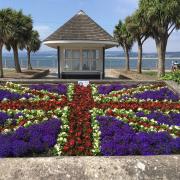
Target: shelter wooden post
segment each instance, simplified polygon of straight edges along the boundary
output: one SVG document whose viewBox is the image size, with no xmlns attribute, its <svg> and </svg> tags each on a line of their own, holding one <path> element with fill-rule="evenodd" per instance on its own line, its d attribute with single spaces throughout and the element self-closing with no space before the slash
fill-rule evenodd
<svg viewBox="0 0 180 180">
<path fill-rule="evenodd" d="M 105 77 L 105 48 L 103 46 L 103 72 L 102 79 L 106 78 Z"/>
<path fill-rule="evenodd" d="M 58 78 L 60 79 L 61 78 L 60 65 L 60 47 L 58 45 L 57 50 L 57 54 L 58 68 Z"/>
</svg>

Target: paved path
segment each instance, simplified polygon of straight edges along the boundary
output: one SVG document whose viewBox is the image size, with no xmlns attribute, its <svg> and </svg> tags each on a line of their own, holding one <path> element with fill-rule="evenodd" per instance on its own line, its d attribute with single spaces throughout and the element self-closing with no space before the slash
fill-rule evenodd
<svg viewBox="0 0 180 180">
<path fill-rule="evenodd" d="M 137 81 L 139 80 L 143 81 L 142 80 L 146 81 L 147 80 L 157 80 L 157 77 L 148 75 L 140 74 L 139 74 L 135 71 L 125 72 L 127 71 L 116 69 L 106 69 L 105 71 L 105 75 L 106 79 L 110 79 L 114 78 L 112 79 L 128 80 L 133 80 Z M 49 75 L 45 78 L 48 79 L 57 79 L 58 74 L 57 73 L 55 70 L 51 70 Z"/>
<path fill-rule="evenodd" d="M 112 77 L 122 79 L 129 79 L 137 81 L 142 80 L 146 81 L 147 80 L 158 80 L 158 78 L 154 76 L 147 75 L 141 74 L 139 74 L 135 71 L 131 71 L 127 72 L 123 70 L 113 69 L 107 69 L 106 72 L 106 77 Z"/>
</svg>

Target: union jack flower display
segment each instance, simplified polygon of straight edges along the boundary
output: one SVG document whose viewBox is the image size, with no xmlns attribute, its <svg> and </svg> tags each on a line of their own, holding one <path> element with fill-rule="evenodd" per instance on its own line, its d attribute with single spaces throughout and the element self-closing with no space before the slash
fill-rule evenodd
<svg viewBox="0 0 180 180">
<path fill-rule="evenodd" d="M 85 87 L 77 84 L 39 85 L 23 86 L 9 82 L 0 86 L 0 157 L 11 157 L 32 156 L 47 155 L 45 156 L 60 155 L 102 155 L 106 156 L 123 155 L 148 155 L 171 154 L 176 154 L 180 153 L 180 97 L 162 83 L 148 84 L 137 84 L 125 85 L 121 84 L 101 85 L 92 84 Z"/>
</svg>

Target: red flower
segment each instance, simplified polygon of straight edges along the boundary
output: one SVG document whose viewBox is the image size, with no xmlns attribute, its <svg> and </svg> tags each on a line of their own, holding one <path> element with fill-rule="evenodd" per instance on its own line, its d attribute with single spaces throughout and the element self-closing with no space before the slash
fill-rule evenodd
<svg viewBox="0 0 180 180">
<path fill-rule="evenodd" d="M 85 148 L 83 146 L 79 146 L 78 149 L 79 153 L 80 152 L 84 151 Z"/>
<path fill-rule="evenodd" d="M 69 144 L 72 148 L 75 144 L 75 142 L 72 138 L 69 142 Z"/>
<path fill-rule="evenodd" d="M 92 129 L 90 128 L 85 131 L 88 133 L 92 133 Z"/>
<path fill-rule="evenodd" d="M 89 141 L 88 140 L 85 144 L 86 147 L 91 147 L 92 145 L 93 144 Z"/>
<path fill-rule="evenodd" d="M 24 120 L 20 121 L 19 126 L 23 126 L 26 122 L 27 121 Z"/>
<path fill-rule="evenodd" d="M 69 150 L 69 147 L 68 146 L 64 146 L 63 148 L 63 152 L 64 150 L 65 152 Z"/>
<path fill-rule="evenodd" d="M 74 132 L 73 129 L 70 129 L 69 132 L 71 134 Z"/>
<path fill-rule="evenodd" d="M 78 144 L 82 144 L 82 142 L 81 138 L 78 138 L 76 139 Z"/>
<path fill-rule="evenodd" d="M 82 133 L 80 132 L 78 132 L 74 135 L 80 137 Z"/>
</svg>

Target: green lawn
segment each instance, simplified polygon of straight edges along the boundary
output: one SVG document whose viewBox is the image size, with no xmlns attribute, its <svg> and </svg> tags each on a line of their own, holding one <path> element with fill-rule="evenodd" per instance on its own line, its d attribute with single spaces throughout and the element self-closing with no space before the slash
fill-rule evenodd
<svg viewBox="0 0 180 180">
<path fill-rule="evenodd" d="M 142 74 L 152 76 L 157 76 L 157 72 L 155 71 L 145 71 L 147 72 L 143 72 Z"/>
</svg>

